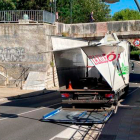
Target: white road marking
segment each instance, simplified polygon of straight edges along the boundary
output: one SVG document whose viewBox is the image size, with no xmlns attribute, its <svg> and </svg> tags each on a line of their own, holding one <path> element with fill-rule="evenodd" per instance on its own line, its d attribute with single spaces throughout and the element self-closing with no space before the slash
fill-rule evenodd
<svg viewBox="0 0 140 140">
<path fill-rule="evenodd" d="M 74 125 L 70 125 L 72 126 L 68 126 L 70 127 L 66 129 L 55 136 L 50 139 L 50 140 L 54 140 L 58 138 L 59 139 L 72 139 L 70 138 L 77 140 L 81 140 L 81 139 L 83 136 L 83 134 L 84 136 L 87 130 L 88 126 L 80 126 L 80 129 L 79 126 Z"/>
<path fill-rule="evenodd" d="M 117 105 L 116 107 L 115 105 L 114 114 L 116 114 L 118 110 L 118 106 L 120 105 Z"/>
<path fill-rule="evenodd" d="M 17 114 L 9 116 L 10 117 L 7 117 L 0 119 L 0 121 L 4 120 L 9 119 L 17 115 L 20 115 L 18 116 L 25 114 L 26 114 L 40 110 L 47 108 L 45 107 L 40 107 L 42 108 L 39 108 L 29 111 Z M 51 107 L 59 104 L 61 103 L 56 103 L 58 104 L 55 104 L 48 106 L 47 107 Z"/>
<path fill-rule="evenodd" d="M 66 129 L 55 136 L 50 139 L 50 140 L 54 140 L 56 138 L 63 138 L 70 139 L 75 132 L 77 128 L 78 130 L 78 126 L 74 125 L 70 125 L 72 126 L 68 126 L 70 127 Z"/>
<path fill-rule="evenodd" d="M 101 134 L 102 131 L 105 125 L 105 124 L 97 124 L 95 125 L 95 128 L 97 128 L 97 130 L 96 131 L 92 131 L 92 133 L 91 134 L 89 133 L 91 136 L 89 136 L 89 139 L 86 140 L 95 140 L 98 139 Z M 94 128 L 94 127 L 93 127 Z M 92 136 L 92 137 L 91 137 Z"/>
</svg>

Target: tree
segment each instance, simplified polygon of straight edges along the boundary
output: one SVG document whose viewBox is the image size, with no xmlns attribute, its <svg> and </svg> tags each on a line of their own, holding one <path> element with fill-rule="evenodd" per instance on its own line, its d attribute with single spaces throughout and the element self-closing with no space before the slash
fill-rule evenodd
<svg viewBox="0 0 140 140">
<path fill-rule="evenodd" d="M 24 10 L 46 10 L 50 11 L 50 0 L 19 0 L 18 7 L 17 7 L 20 11 L 21 9 Z"/>
<path fill-rule="evenodd" d="M 110 11 L 109 6 L 99 0 L 71 0 L 72 2 L 72 15 L 73 23 L 88 22 L 89 22 L 89 16 L 92 10 L 94 13 L 94 17 L 96 21 L 105 21 L 109 19 L 110 15 Z M 59 13 L 60 21 L 61 21 L 65 23 L 70 23 L 70 0 L 57 0 L 57 10 Z"/>
<path fill-rule="evenodd" d="M 118 12 L 117 12 L 113 15 L 112 19 L 116 21 L 127 20 L 136 20 L 140 19 L 140 12 L 135 10 L 125 9 L 123 10 L 122 10 Z"/>
<path fill-rule="evenodd" d="M 0 0 L 0 10 L 15 10 L 17 6 L 17 4 L 19 0 Z"/>
<path fill-rule="evenodd" d="M 59 14 L 59 21 L 66 23 L 69 23 L 70 19 L 70 0 L 57 0 L 57 10 Z"/>
<path fill-rule="evenodd" d="M 112 10 L 109 9 L 109 5 L 107 5 L 99 0 L 86 0 L 85 3 L 86 7 L 84 8 L 88 10 L 88 12 L 89 12 L 93 11 L 94 13 L 94 17 L 96 21 L 101 21 L 99 22 L 103 21 L 107 21 L 111 16 L 110 15 L 110 11 Z"/>
</svg>

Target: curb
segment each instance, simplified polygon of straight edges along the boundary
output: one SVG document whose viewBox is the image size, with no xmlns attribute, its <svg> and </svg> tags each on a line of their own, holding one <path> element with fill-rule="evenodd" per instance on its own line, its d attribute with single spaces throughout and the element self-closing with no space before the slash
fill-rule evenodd
<svg viewBox="0 0 140 140">
<path fill-rule="evenodd" d="M 136 62 L 138 64 L 140 64 L 140 61 L 132 60 L 129 61 Z"/>
<path fill-rule="evenodd" d="M 0 103 L 8 102 L 10 101 L 6 98 L 1 98 L 0 101 Z"/>
</svg>

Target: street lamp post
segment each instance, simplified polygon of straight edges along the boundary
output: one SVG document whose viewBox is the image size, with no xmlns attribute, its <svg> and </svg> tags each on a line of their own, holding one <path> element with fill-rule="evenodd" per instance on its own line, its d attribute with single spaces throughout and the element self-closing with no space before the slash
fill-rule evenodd
<svg viewBox="0 0 140 140">
<path fill-rule="evenodd" d="M 55 10 L 54 8 L 55 18 L 55 23 L 56 21 L 56 1 L 58 0 L 54 0 Z"/>
<path fill-rule="evenodd" d="M 70 23 L 72 23 L 72 0 L 70 0 Z"/>
<path fill-rule="evenodd" d="M 140 13 L 140 6 L 137 0 L 134 0 L 139 10 Z"/>
</svg>

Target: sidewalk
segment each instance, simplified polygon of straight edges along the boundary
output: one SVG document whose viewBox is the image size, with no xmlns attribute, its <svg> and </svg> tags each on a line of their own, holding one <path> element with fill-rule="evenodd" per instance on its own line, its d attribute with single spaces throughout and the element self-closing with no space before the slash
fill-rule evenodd
<svg viewBox="0 0 140 140">
<path fill-rule="evenodd" d="M 134 92 L 125 98 L 127 99 L 120 103 L 117 114 L 113 115 L 111 119 L 107 122 L 102 131 L 98 139 L 99 140 L 140 140 L 140 93 L 140 88 L 137 88 Z"/>
<path fill-rule="evenodd" d="M 0 87 L 0 102 L 3 101 L 13 100 L 18 99 L 26 98 L 30 97 L 37 96 L 45 94 L 52 92 L 54 92 L 59 89 L 56 87 L 48 90 L 46 89 L 37 91 L 33 90 L 22 90 L 18 88 L 12 88 Z"/>
</svg>

